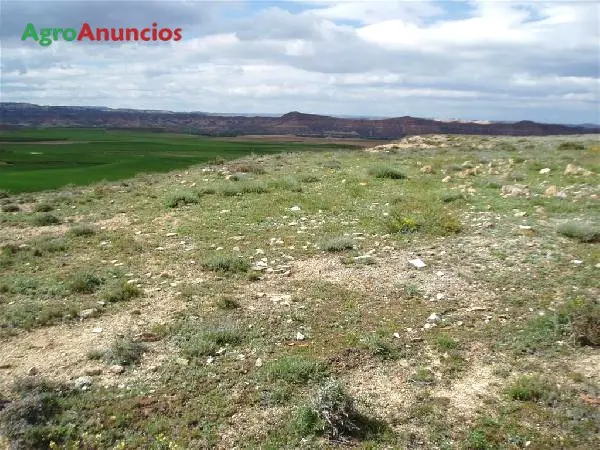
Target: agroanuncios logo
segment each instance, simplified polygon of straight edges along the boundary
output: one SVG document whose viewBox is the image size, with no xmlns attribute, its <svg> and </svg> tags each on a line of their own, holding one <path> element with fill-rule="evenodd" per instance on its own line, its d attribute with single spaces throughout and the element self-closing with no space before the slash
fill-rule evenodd
<svg viewBox="0 0 600 450">
<path fill-rule="evenodd" d="M 141 41 L 145 42 L 158 41 L 178 41 L 182 39 L 182 29 L 163 28 L 159 29 L 157 23 L 152 23 L 152 28 L 92 28 L 86 21 L 78 30 L 74 28 L 40 28 L 38 33 L 38 30 L 32 23 L 28 23 L 21 37 L 22 41 L 33 40 L 45 47 L 50 46 L 52 42 L 60 40 L 69 41 L 108 42 L 136 42 Z"/>
</svg>

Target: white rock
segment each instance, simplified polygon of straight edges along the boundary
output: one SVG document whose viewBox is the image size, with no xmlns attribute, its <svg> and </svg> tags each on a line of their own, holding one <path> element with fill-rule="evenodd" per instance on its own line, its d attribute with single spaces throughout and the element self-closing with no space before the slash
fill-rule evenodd
<svg viewBox="0 0 600 450">
<path fill-rule="evenodd" d="M 398 332 L 394 332 L 393 334 L 393 338 L 394 337 L 399 339 L 400 338 L 400 334 Z"/>
<path fill-rule="evenodd" d="M 206 364 L 209 365 L 213 363 L 214 361 L 214 357 L 210 356 L 206 359 Z"/>
<path fill-rule="evenodd" d="M 295 205 L 296 206 L 293 206 L 289 209 L 292 211 L 301 211 L 301 208 L 299 206 Z"/>
<path fill-rule="evenodd" d="M 299 331 L 298 331 L 296 335 L 296 340 L 297 340 L 301 341 L 306 339 L 306 336 Z"/>
<path fill-rule="evenodd" d="M 451 176 L 447 176 L 443 178 L 442 181 L 442 182 L 446 183 L 450 181 L 451 180 Z"/>
<path fill-rule="evenodd" d="M 544 168 L 539 171 L 540 174 L 547 174 L 552 170 L 549 168 Z"/>
<path fill-rule="evenodd" d="M 426 266 L 426 264 L 419 258 L 417 258 L 415 259 L 407 261 L 412 265 L 417 268 L 421 268 Z"/>
<path fill-rule="evenodd" d="M 436 294 L 436 298 L 437 300 L 441 300 L 446 296 L 442 293 L 438 293 Z"/>
<path fill-rule="evenodd" d="M 440 316 L 435 313 L 433 313 L 427 318 L 427 322 L 431 323 L 435 323 L 440 322 L 441 319 Z"/>
<path fill-rule="evenodd" d="M 93 380 L 90 376 L 81 376 L 74 381 L 74 384 L 75 388 L 83 390 L 87 390 L 91 384 L 92 384 Z"/>
<path fill-rule="evenodd" d="M 104 330 L 100 327 L 97 327 L 91 330 L 93 331 L 91 332 L 96 333 L 100 333 Z"/>
<path fill-rule="evenodd" d="M 263 362 L 261 358 L 257 358 L 255 362 L 255 367 L 261 367 L 263 366 Z"/>
<path fill-rule="evenodd" d="M 109 371 L 116 374 L 120 374 L 124 372 L 125 370 L 125 369 L 122 365 L 114 364 L 116 365 L 112 365 L 109 367 Z"/>
<path fill-rule="evenodd" d="M 581 260 L 571 260 L 571 263 L 579 265 L 579 264 L 583 264 L 583 261 Z"/>
</svg>

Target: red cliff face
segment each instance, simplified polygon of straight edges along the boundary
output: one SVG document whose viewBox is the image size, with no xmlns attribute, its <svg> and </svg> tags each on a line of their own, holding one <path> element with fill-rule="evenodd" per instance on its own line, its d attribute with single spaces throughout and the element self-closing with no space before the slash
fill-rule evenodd
<svg viewBox="0 0 600 450">
<path fill-rule="evenodd" d="M 510 135 L 518 136 L 599 133 L 600 128 L 588 128 L 536 123 L 528 120 L 511 124 L 499 123 L 482 124 L 478 123 L 445 122 L 406 116 L 397 118 L 369 120 L 365 119 L 351 119 L 293 112 L 277 117 L 214 116 L 201 113 L 177 113 L 157 111 L 113 110 L 102 108 L 60 107 L 44 107 L 30 104 L 4 103 L 0 105 L 1 125 L 6 126 L 26 126 L 30 127 L 49 126 L 74 127 L 137 128 L 160 129 L 206 135 L 285 134 L 326 137 L 346 137 L 380 139 L 395 139 L 408 135 L 445 134 Z"/>
</svg>

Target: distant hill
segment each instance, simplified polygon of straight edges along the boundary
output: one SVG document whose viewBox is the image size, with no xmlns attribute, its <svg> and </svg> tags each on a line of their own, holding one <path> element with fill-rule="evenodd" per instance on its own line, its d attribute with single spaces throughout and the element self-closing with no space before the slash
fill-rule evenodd
<svg viewBox="0 0 600 450">
<path fill-rule="evenodd" d="M 0 103 L 0 118 L 2 127 L 87 127 L 152 129 L 218 136 L 228 136 L 252 134 L 275 135 L 288 134 L 301 136 L 394 139 L 409 135 L 438 134 L 457 134 L 530 136 L 600 133 L 600 126 L 587 124 L 580 126 L 571 126 L 556 124 L 547 124 L 525 121 L 511 123 L 485 122 L 446 121 L 418 118 L 408 116 L 382 119 L 345 118 L 303 113 L 295 111 L 279 116 L 217 115 L 201 112 L 178 112 L 155 110 L 115 109 L 103 107 L 44 106 L 26 103 Z"/>
</svg>

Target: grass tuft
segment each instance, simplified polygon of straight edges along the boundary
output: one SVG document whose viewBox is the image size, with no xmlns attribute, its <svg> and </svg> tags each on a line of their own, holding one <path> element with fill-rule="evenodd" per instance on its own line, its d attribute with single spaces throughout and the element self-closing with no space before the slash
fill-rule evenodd
<svg viewBox="0 0 600 450">
<path fill-rule="evenodd" d="M 311 358 L 295 356 L 286 356 L 267 363 L 263 368 L 263 374 L 267 381 L 271 382 L 281 380 L 290 383 L 305 383 L 312 380 L 317 380 L 321 379 L 325 376 L 326 372 L 324 364 Z"/>
<path fill-rule="evenodd" d="M 50 213 L 39 213 L 31 216 L 31 223 L 36 226 L 46 226 L 58 224 L 60 223 L 60 219 L 54 215 Z"/>
<path fill-rule="evenodd" d="M 68 281 L 68 286 L 71 292 L 75 293 L 90 294 L 94 292 L 102 285 L 103 281 L 101 278 L 90 272 L 85 271 L 73 274 Z"/>
<path fill-rule="evenodd" d="M 202 263 L 202 267 L 206 270 L 210 270 L 215 272 L 232 273 L 246 273 L 250 268 L 250 263 L 246 260 L 236 256 L 224 255 L 216 255 Z"/>
<path fill-rule="evenodd" d="M 130 300 L 141 295 L 142 291 L 136 286 L 125 281 L 122 281 L 115 284 L 108 288 L 108 290 L 104 292 L 103 297 L 106 301 L 113 303 L 129 301 Z"/>
<path fill-rule="evenodd" d="M 354 242 L 351 238 L 343 236 L 339 236 L 337 237 L 333 237 L 326 240 L 322 242 L 320 246 L 324 251 L 333 252 L 341 252 L 345 250 L 353 249 Z"/>
<path fill-rule="evenodd" d="M 406 175 L 402 172 L 395 168 L 387 166 L 379 166 L 370 169 L 369 173 L 376 178 L 383 179 L 392 179 L 396 180 L 405 179 Z"/>
<path fill-rule="evenodd" d="M 147 348 L 140 342 L 130 338 L 117 338 L 110 347 L 104 354 L 104 359 L 110 364 L 117 364 L 125 366 L 135 365 L 140 360 Z"/>
<path fill-rule="evenodd" d="M 81 223 L 73 225 L 68 231 L 68 234 L 73 236 L 84 237 L 88 237 L 94 235 L 97 231 L 95 226 L 91 224 Z"/>
<path fill-rule="evenodd" d="M 176 191 L 168 194 L 165 198 L 165 205 L 169 208 L 175 208 L 189 204 L 194 204 L 199 202 L 200 198 L 197 192 L 189 191 Z"/>
<path fill-rule="evenodd" d="M 561 235 L 577 240 L 583 243 L 589 243 L 600 242 L 600 227 L 592 223 L 576 222 L 568 222 L 560 225 L 559 224 L 558 231 Z"/>
</svg>

